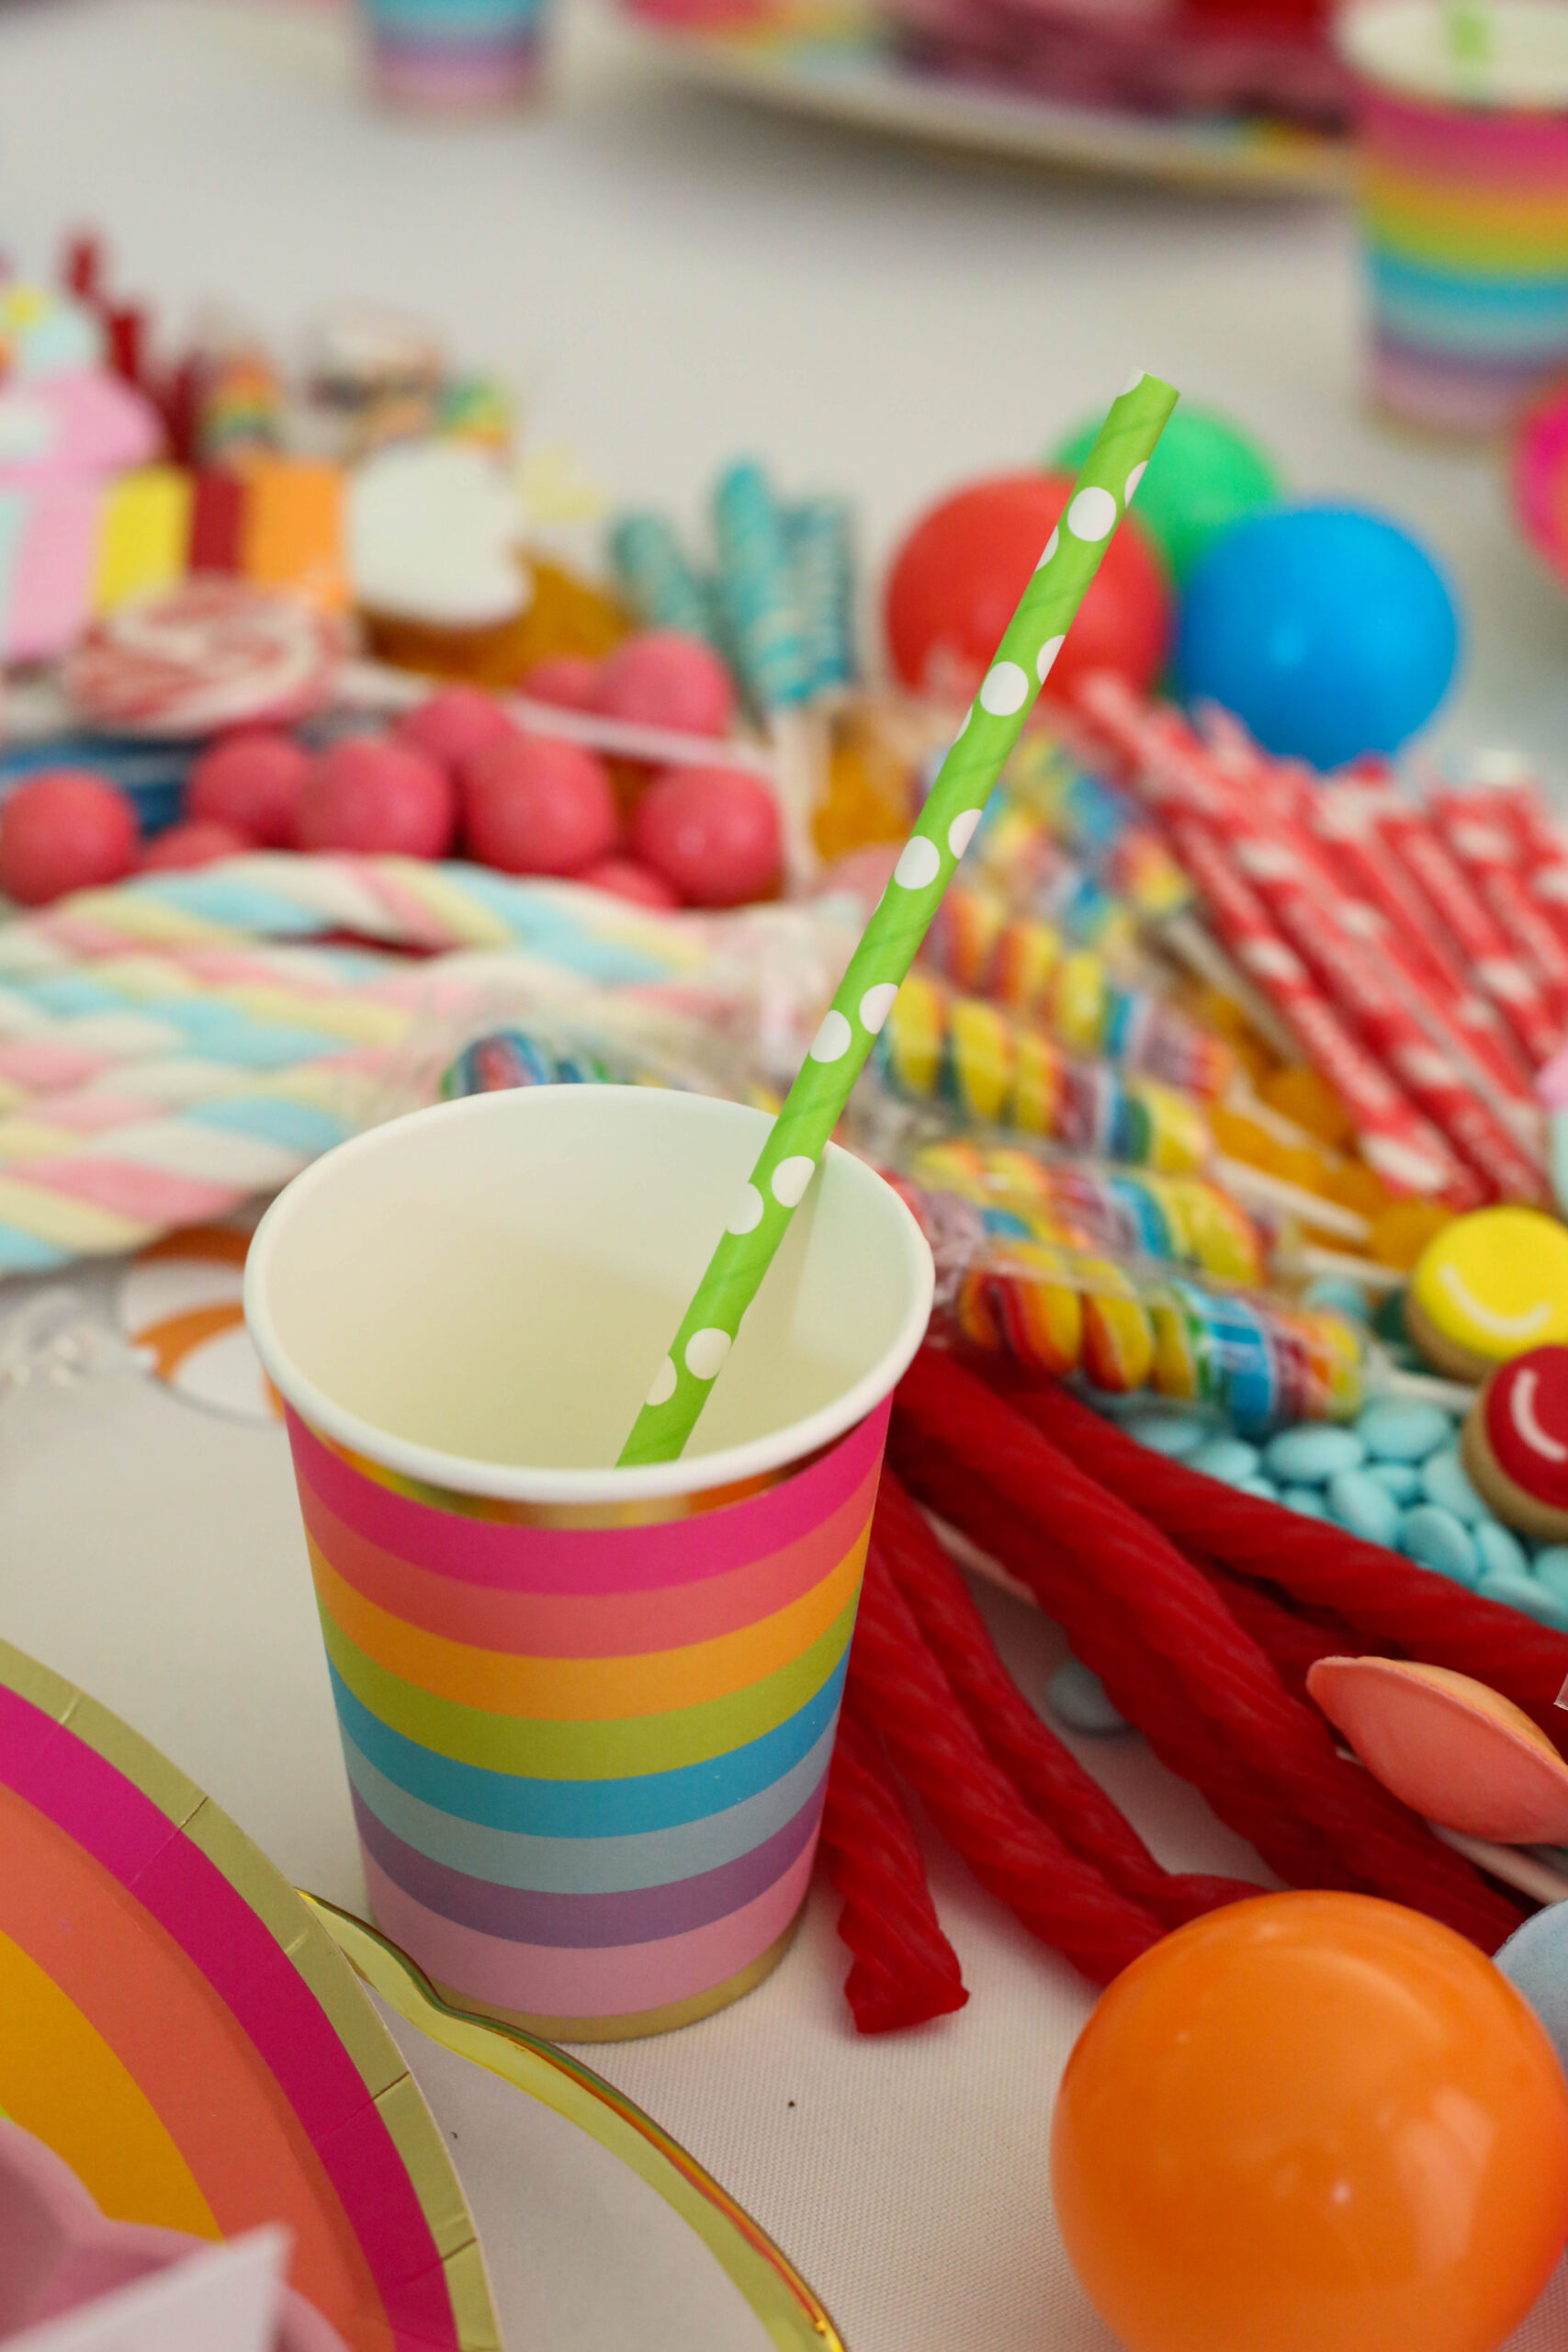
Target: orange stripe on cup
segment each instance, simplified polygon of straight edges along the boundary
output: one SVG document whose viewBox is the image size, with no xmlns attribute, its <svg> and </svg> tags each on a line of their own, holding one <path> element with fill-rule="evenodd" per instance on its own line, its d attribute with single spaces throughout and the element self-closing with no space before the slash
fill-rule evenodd
<svg viewBox="0 0 1568 2352">
<path fill-rule="evenodd" d="M 709 1642 L 629 1657 L 532 1657 L 447 1641 L 376 1607 L 345 1581 L 308 1537 L 320 1600 L 342 1633 L 372 1662 L 420 1691 L 489 1713 L 544 1722 L 577 1723 L 623 1720 L 691 1707 L 735 1695 L 792 1663 L 828 1632 L 858 1590 L 869 1524 L 828 1575 L 803 1598 L 765 1619 Z"/>
</svg>

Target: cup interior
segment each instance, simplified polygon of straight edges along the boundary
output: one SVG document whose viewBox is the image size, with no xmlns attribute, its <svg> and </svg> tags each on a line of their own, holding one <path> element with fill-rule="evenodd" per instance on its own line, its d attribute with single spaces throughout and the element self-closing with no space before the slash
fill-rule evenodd
<svg viewBox="0 0 1568 2352">
<path fill-rule="evenodd" d="M 911 1216 L 871 1168 L 833 1147 L 791 1225 L 682 1462 L 619 1472 L 612 1466 L 767 1133 L 765 1114 L 724 1101 L 649 1088 L 606 1086 L 526 1089 L 437 1106 L 378 1128 L 320 1159 L 280 1195 L 259 1227 L 246 1271 L 246 1314 L 267 1371 L 288 1401 L 321 1432 L 412 1477 L 502 1498 L 595 1502 L 728 1484 L 796 1458 L 850 1427 L 888 1392 L 920 1340 L 932 1297 L 931 1256 Z"/>
</svg>

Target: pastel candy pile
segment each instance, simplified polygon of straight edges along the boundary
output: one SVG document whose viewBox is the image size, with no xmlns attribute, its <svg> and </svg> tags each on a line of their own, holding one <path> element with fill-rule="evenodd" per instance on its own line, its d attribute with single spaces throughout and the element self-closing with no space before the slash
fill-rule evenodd
<svg viewBox="0 0 1568 2352">
<path fill-rule="evenodd" d="M 645 915 L 599 892 L 507 879 L 481 869 L 404 860 L 257 855 L 188 874 L 162 873 L 62 901 L 48 912 L 0 927 L 0 1273 L 46 1272 L 78 1257 L 130 1250 L 178 1226 L 209 1220 L 282 1183 L 360 1123 L 414 1021 L 470 1003 L 477 980 L 454 967 L 321 942 L 347 933 L 388 946 L 525 948 L 532 960 L 590 980 L 650 985 L 696 971 L 707 950 L 686 929 Z"/>
<path fill-rule="evenodd" d="M 1568 1632 L 1568 1544 L 1533 1545 L 1502 1522 L 1477 1493 L 1461 1459 L 1459 1419 L 1434 1403 L 1383 1399 L 1370 1403 L 1348 1428 L 1308 1426 L 1286 1430 L 1262 1444 L 1234 1435 L 1208 1414 L 1138 1407 L 1117 1413 L 1121 1426 L 1140 1442 L 1230 1485 L 1337 1524 L 1362 1540 L 1383 1545 L 1494 1600 L 1515 1607 L 1544 1624 Z"/>
</svg>

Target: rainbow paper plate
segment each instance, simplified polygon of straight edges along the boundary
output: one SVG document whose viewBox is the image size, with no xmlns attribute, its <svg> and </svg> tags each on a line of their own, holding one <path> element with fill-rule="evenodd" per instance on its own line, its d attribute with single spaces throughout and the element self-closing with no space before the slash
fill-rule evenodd
<svg viewBox="0 0 1568 2352">
<path fill-rule="evenodd" d="M 285 2223 L 295 2240 L 291 2281 L 338 2330 L 350 2352 L 496 2352 L 498 2332 L 475 2229 L 434 2123 L 393 2041 L 320 1920 L 236 1826 L 149 1745 L 96 1702 L 8 1645 L 0 1643 L 0 2110 L 56 2150 L 110 2217 L 225 2237 L 266 2221 Z"/>
</svg>

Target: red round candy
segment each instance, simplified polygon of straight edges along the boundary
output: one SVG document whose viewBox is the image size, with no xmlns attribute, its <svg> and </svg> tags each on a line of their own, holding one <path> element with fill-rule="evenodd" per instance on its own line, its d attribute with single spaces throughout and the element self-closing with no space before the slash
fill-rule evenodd
<svg viewBox="0 0 1568 2352">
<path fill-rule="evenodd" d="M 650 866 L 627 857 L 610 856 L 581 871 L 576 879 L 638 905 L 661 911 L 676 909 L 681 900 L 670 883 Z"/>
<path fill-rule="evenodd" d="M 911 688 L 955 702 L 975 695 L 1052 532 L 1061 521 L 1073 483 L 1068 474 L 1030 472 L 973 483 L 931 509 L 913 526 L 894 559 L 886 586 L 885 614 L 889 652 L 899 677 Z M 1112 670 L 1142 692 L 1152 687 L 1165 664 L 1171 631 L 1171 603 L 1161 561 L 1134 516 L 1116 529 L 1049 679 L 1052 693 L 1068 695 L 1095 670 Z"/>
<path fill-rule="evenodd" d="M 735 695 L 728 670 L 719 655 L 702 639 L 673 629 L 645 632 L 624 642 L 603 664 L 598 682 L 597 708 L 607 717 L 690 734 L 722 737 L 729 732 L 735 711 Z"/>
<path fill-rule="evenodd" d="M 454 771 L 495 743 L 513 738 L 516 729 L 494 696 L 478 688 L 458 684 L 440 689 L 400 719 L 394 731 L 395 740 L 412 747 L 438 763 Z"/>
<path fill-rule="evenodd" d="M 242 855 L 256 847 L 255 842 L 237 828 L 215 819 L 197 819 L 174 825 L 159 835 L 139 860 L 141 872 L 190 870 L 229 857 Z"/>
<path fill-rule="evenodd" d="M 782 857 L 782 836 L 776 803 L 761 778 L 744 770 L 678 766 L 663 772 L 642 797 L 633 820 L 632 845 L 636 854 L 667 877 L 689 904 L 708 907 L 731 906 L 757 899 L 776 882 Z"/>
<path fill-rule="evenodd" d="M 291 736 L 274 730 L 254 729 L 231 734 L 218 741 L 193 763 L 186 785 L 184 807 L 188 817 L 234 828 L 253 844 L 278 848 L 291 843 L 299 796 L 313 763 L 312 755 Z"/>
<path fill-rule="evenodd" d="M 606 767 L 594 754 L 575 745 L 544 738 L 522 736 L 493 748 L 468 765 L 464 778 L 465 831 L 469 850 L 479 861 L 508 872 L 535 875 L 575 876 L 610 855 L 617 845 L 621 826 Z"/>
<path fill-rule="evenodd" d="M 448 851 L 456 830 L 457 791 L 450 775 L 424 753 L 389 739 L 350 738 L 335 745 L 318 759 L 302 789 L 298 805 L 295 841 L 299 849 L 314 852 L 335 851 L 436 858 Z"/>
<path fill-rule="evenodd" d="M 587 712 L 598 707 L 601 663 L 586 656 L 561 654 L 544 658 L 530 668 L 520 681 L 519 693 L 531 699 L 558 707 Z"/>
<path fill-rule="evenodd" d="M 41 906 L 68 892 L 113 883 L 133 869 L 138 853 L 140 829 L 130 799 L 101 777 L 86 771 L 62 769 L 39 773 L 17 787 L 0 806 L 0 890 L 22 905 Z"/>
</svg>

